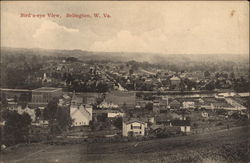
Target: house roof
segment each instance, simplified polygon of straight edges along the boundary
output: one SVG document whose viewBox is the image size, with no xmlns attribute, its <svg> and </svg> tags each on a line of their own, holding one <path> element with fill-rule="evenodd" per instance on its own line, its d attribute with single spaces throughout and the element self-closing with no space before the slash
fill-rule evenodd
<svg viewBox="0 0 250 163">
<path fill-rule="evenodd" d="M 170 80 L 180 80 L 180 78 L 173 76 L 175 77 L 170 78 Z"/>
<path fill-rule="evenodd" d="M 174 104 L 180 105 L 180 102 L 176 100 L 171 101 L 169 104 L 172 105 L 176 105 Z"/>
<path fill-rule="evenodd" d="M 160 122 L 164 122 L 172 120 L 181 118 L 181 116 L 175 113 L 169 113 L 167 114 L 160 114 L 160 115 L 156 117 L 156 121 Z"/>
<path fill-rule="evenodd" d="M 80 106 L 76 108 L 72 107 L 74 108 L 71 108 L 70 112 L 71 111 L 70 115 L 73 116 L 75 114 L 77 113 L 75 112 L 79 112 L 84 116 L 91 116 L 91 114 L 86 108 L 81 105 L 82 106 Z"/>
<path fill-rule="evenodd" d="M 214 105 L 212 106 L 219 107 L 234 107 L 228 103 L 222 102 L 217 102 L 212 104 Z"/>
<path fill-rule="evenodd" d="M 147 123 L 139 119 L 135 118 L 130 118 L 132 119 L 124 119 L 124 123 L 129 124 L 135 122 L 146 124 L 144 123 Z"/>
<path fill-rule="evenodd" d="M 186 120 L 172 120 L 171 123 L 173 126 L 191 126 L 191 125 L 190 121 Z"/>
<path fill-rule="evenodd" d="M 244 106 L 245 105 L 247 104 L 247 100 L 244 99 L 240 97 L 233 97 L 232 99 L 234 100 L 238 103 Z"/>
<path fill-rule="evenodd" d="M 42 88 L 38 88 L 31 91 L 36 92 L 53 92 L 59 90 L 63 89 L 62 88 L 58 88 L 48 87 L 40 87 Z"/>
<path fill-rule="evenodd" d="M 73 95 L 72 100 L 72 102 L 81 103 L 83 103 L 83 98 L 75 95 Z"/>
<path fill-rule="evenodd" d="M 244 93 L 237 93 L 242 97 L 249 97 L 250 95 L 250 93 L 248 92 Z"/>
<path fill-rule="evenodd" d="M 118 108 L 119 106 L 115 104 L 111 103 L 109 103 L 104 100 L 99 106 L 98 104 L 98 107 L 103 108 Z"/>
<path fill-rule="evenodd" d="M 3 91 L 10 92 L 29 92 L 32 90 L 24 89 L 10 89 L 4 88 L 0 88 L 0 92 L 1 91 L 5 92 Z"/>
</svg>

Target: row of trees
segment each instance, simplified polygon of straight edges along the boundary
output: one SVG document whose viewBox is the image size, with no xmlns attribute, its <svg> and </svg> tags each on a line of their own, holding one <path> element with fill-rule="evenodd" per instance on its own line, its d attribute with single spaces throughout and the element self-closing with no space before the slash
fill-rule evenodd
<svg viewBox="0 0 250 163">
<path fill-rule="evenodd" d="M 31 124 L 32 121 L 30 115 L 26 113 L 20 114 L 15 111 L 11 111 L 7 109 L 5 109 L 2 113 L 1 118 L 5 121 L 5 125 L 2 126 L 0 132 L 1 140 L 6 146 L 13 145 L 19 143 L 24 142 L 28 143 L 29 142 L 32 135 L 31 130 L 32 127 Z M 54 136 L 60 134 L 65 133 L 71 125 L 73 121 L 70 116 L 70 113 L 69 108 L 58 106 L 58 99 L 53 99 L 53 100 L 49 102 L 47 106 L 43 112 L 39 109 L 35 109 L 35 114 L 37 119 L 42 118 L 49 121 L 49 131 L 48 135 Z"/>
<path fill-rule="evenodd" d="M 6 51 L 8 52 L 3 52 L 2 58 L 1 73 L 2 71 L 1 78 L 1 83 L 2 87 L 15 88 L 19 88 L 32 89 L 41 86 L 41 83 L 38 83 L 34 78 L 35 74 L 41 69 L 46 61 L 50 59 L 50 58 L 46 56 L 28 55 L 24 54 L 26 53 L 17 52 L 13 53 Z"/>
<path fill-rule="evenodd" d="M 49 121 L 49 130 L 51 135 L 53 136 L 59 134 L 61 134 L 68 130 L 70 126 L 71 126 L 73 121 L 70 116 L 70 112 L 69 108 L 60 106 L 58 106 L 58 99 L 54 98 L 54 99 L 50 101 L 44 111 L 44 119 Z"/>
<path fill-rule="evenodd" d="M 1 131 L 1 141 L 5 143 L 3 144 L 9 145 L 13 145 L 22 142 L 29 142 L 29 138 L 30 134 L 29 134 L 31 122 L 32 121 L 30 116 L 26 113 L 21 114 L 21 115 L 14 111 L 5 110 L 2 115 L 2 117 L 5 121 L 5 125 L 1 128 L 0 133 Z"/>
</svg>

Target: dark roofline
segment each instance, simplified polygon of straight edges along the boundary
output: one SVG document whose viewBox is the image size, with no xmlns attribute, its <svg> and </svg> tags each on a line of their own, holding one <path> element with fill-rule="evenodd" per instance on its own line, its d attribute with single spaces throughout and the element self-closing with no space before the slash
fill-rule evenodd
<svg viewBox="0 0 250 163">
<path fill-rule="evenodd" d="M 58 90 L 61 90 L 62 88 L 48 87 L 40 87 L 42 88 L 38 88 L 31 91 L 34 92 L 54 92 Z"/>
<path fill-rule="evenodd" d="M 137 122 L 145 124 L 147 122 L 145 122 L 138 120 L 134 119 L 136 120 L 128 120 L 126 121 L 125 119 L 124 123 L 127 124 L 135 122 Z"/>
<path fill-rule="evenodd" d="M 15 92 L 31 92 L 31 90 L 27 89 L 12 89 L 4 88 L 0 88 L 0 91 L 4 91 Z"/>
<path fill-rule="evenodd" d="M 191 122 L 188 120 L 172 120 L 171 123 L 173 126 L 191 126 Z"/>
</svg>

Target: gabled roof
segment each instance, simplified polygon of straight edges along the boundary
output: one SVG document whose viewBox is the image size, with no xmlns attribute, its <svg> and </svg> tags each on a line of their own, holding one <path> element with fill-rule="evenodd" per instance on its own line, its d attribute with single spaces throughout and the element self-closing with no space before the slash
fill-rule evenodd
<svg viewBox="0 0 250 163">
<path fill-rule="evenodd" d="M 179 80 L 181 79 L 175 76 L 169 79 L 172 80 Z"/>
<path fill-rule="evenodd" d="M 73 95 L 72 100 L 72 102 L 77 102 L 75 103 L 82 104 L 83 102 L 83 98 L 75 95 Z"/>
<path fill-rule="evenodd" d="M 103 108 L 118 108 L 119 106 L 115 104 L 111 103 L 113 102 L 109 103 L 104 100 L 99 106 L 98 104 L 98 107 Z"/>
<path fill-rule="evenodd" d="M 156 117 L 156 121 L 160 122 L 164 122 L 172 120 L 181 118 L 181 116 L 175 113 L 169 113 L 167 114 L 161 114 L 157 116 Z"/>
<path fill-rule="evenodd" d="M 136 122 L 144 124 L 145 124 L 147 123 L 141 120 L 136 118 L 131 118 L 133 119 L 124 119 L 124 123 L 126 124 L 130 124 L 131 123 Z"/>
<path fill-rule="evenodd" d="M 180 104 L 180 102 L 176 100 L 174 100 L 169 103 L 171 105 L 176 104 Z"/>
<path fill-rule="evenodd" d="M 34 92 L 54 92 L 60 90 L 62 90 L 62 88 L 46 87 L 40 87 L 42 88 L 38 88 L 31 91 Z"/>
<path fill-rule="evenodd" d="M 87 116 L 91 116 L 91 113 L 85 108 L 87 107 L 83 107 L 82 105 L 76 108 L 74 108 L 74 111 L 69 114 L 72 116 L 75 114 L 77 113 L 75 112 L 80 112 L 82 115 L 86 117 Z M 71 109 L 73 109 L 72 107 Z"/>
</svg>

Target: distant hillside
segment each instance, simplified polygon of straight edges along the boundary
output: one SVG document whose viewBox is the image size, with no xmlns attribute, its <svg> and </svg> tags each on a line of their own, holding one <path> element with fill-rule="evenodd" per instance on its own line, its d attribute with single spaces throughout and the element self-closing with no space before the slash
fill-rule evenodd
<svg viewBox="0 0 250 163">
<path fill-rule="evenodd" d="M 167 54 L 139 53 L 117 52 L 96 52 L 77 50 L 52 50 L 35 48 L 31 49 L 22 48 L 18 48 L 2 47 L 1 50 L 1 55 L 6 55 L 10 54 L 19 55 L 39 55 L 44 56 L 67 57 L 75 57 L 81 60 L 86 60 L 84 61 L 93 60 L 109 60 L 123 62 L 134 60 L 140 62 L 145 62 L 161 64 L 171 63 L 174 64 L 181 64 L 191 62 L 219 62 L 223 61 L 242 62 L 248 62 L 249 57 L 245 56 L 235 55 L 209 55 L 187 54 L 182 54 L 176 55 Z"/>
</svg>

